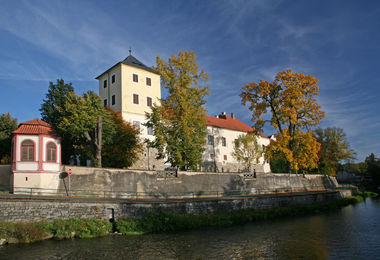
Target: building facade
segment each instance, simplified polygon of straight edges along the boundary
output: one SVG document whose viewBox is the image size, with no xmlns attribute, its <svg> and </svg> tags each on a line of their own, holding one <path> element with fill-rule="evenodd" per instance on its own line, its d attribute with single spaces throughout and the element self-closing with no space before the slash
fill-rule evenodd
<svg viewBox="0 0 380 260">
<path fill-rule="evenodd" d="M 46 189 L 57 188 L 59 175 L 61 163 L 61 144 L 60 139 L 56 134 L 52 127 L 47 123 L 39 119 L 35 119 L 20 124 L 19 128 L 12 133 L 12 167 L 11 186 L 13 189 L 14 193 L 21 193 L 28 192 L 31 188 L 35 188 L 34 192 L 38 192 L 38 189 Z"/>
<path fill-rule="evenodd" d="M 146 121 L 145 113 L 151 111 L 152 104 L 159 104 L 161 98 L 160 75 L 156 73 L 150 68 L 131 55 L 130 54 L 127 58 L 111 67 L 96 78 L 99 82 L 99 94 L 103 101 L 103 105 L 108 107 L 121 114 L 123 119 L 131 124 L 140 130 L 140 136 L 142 141 L 146 139 L 154 140 L 153 130 L 148 128 L 143 125 Z M 163 169 L 163 160 L 156 160 L 156 150 L 145 146 L 139 161 L 134 164 L 132 168 L 141 169 Z"/>
<path fill-rule="evenodd" d="M 224 111 L 215 117 L 206 116 L 207 131 L 208 133 L 206 143 L 206 149 L 202 157 L 203 162 L 202 166 L 202 170 L 207 171 L 232 172 L 237 172 L 244 171 L 244 165 L 236 160 L 232 155 L 234 149 L 235 141 L 240 135 L 255 131 L 254 129 L 237 119 L 233 113 L 229 117 Z M 259 172 L 270 172 L 270 166 L 263 156 L 259 159 L 259 163 L 254 165 L 252 170 Z M 259 132 L 257 139 L 259 145 L 266 146 L 270 144 L 270 139 Z"/>
<path fill-rule="evenodd" d="M 154 136 L 152 129 L 149 129 L 142 125 L 146 122 L 145 112 L 150 112 L 153 104 L 159 104 L 161 97 L 160 76 L 148 67 L 131 55 L 129 55 L 126 59 L 114 65 L 96 78 L 99 82 L 99 94 L 103 101 L 104 106 L 108 106 L 116 112 L 120 112 L 124 120 L 129 122 L 140 130 L 140 135 L 142 140 L 146 139 L 153 140 Z M 239 164 L 232 156 L 234 144 L 234 140 L 241 134 L 254 131 L 253 129 L 233 116 L 228 116 L 224 113 L 216 117 L 207 116 L 207 124 L 208 138 L 205 152 L 203 158 L 202 170 L 209 171 L 215 171 L 236 172 L 244 169 L 243 165 Z M 132 166 L 133 168 L 140 169 L 160 169 L 164 168 L 164 161 L 155 159 L 157 151 L 146 146 L 140 160 Z M 270 172 L 269 164 L 260 157 L 260 163 L 253 168 L 260 172 Z M 269 145 L 269 139 L 260 134 L 258 142 L 262 145 Z"/>
</svg>

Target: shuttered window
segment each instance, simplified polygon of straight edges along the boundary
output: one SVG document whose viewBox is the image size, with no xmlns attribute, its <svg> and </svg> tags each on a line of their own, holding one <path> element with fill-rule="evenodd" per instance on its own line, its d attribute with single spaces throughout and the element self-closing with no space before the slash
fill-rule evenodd
<svg viewBox="0 0 380 260">
<path fill-rule="evenodd" d="M 47 155 L 47 161 L 50 162 L 56 162 L 57 158 L 57 148 L 55 144 L 53 142 L 49 142 L 46 147 Z"/>
<path fill-rule="evenodd" d="M 21 160 L 24 161 L 34 161 L 34 154 L 35 146 L 33 141 L 29 140 L 26 140 L 22 142 L 21 147 L 21 152 L 22 152 L 21 156 Z"/>
<path fill-rule="evenodd" d="M 133 82 L 138 82 L 138 75 L 137 74 L 133 74 Z"/>
<path fill-rule="evenodd" d="M 114 105 L 115 105 L 115 95 L 112 95 L 112 97 L 111 104 Z"/>
<path fill-rule="evenodd" d="M 151 97 L 147 97 L 147 105 L 148 107 L 152 107 L 152 98 Z"/>
<path fill-rule="evenodd" d="M 133 104 L 139 104 L 139 95 L 137 94 L 133 94 Z"/>
</svg>

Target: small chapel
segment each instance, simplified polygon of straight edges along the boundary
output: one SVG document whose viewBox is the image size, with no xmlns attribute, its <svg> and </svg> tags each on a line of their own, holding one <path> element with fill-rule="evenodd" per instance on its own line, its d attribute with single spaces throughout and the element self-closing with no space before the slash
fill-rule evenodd
<svg viewBox="0 0 380 260">
<path fill-rule="evenodd" d="M 61 164 L 61 140 L 54 130 L 51 125 L 39 119 L 34 119 L 29 121 L 24 122 L 19 125 L 18 129 L 12 132 L 12 166 L 11 185 L 14 193 L 22 192 L 23 193 L 34 188 L 36 193 L 40 188 L 42 192 L 48 192 L 47 190 L 42 191 L 44 189 L 48 189 L 57 188 L 59 175 Z"/>
</svg>

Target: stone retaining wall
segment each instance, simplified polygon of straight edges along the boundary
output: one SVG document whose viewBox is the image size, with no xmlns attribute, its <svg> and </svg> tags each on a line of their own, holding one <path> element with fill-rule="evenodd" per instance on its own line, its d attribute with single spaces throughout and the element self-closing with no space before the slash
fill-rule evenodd
<svg viewBox="0 0 380 260">
<path fill-rule="evenodd" d="M 73 171 L 70 177 L 70 185 L 72 190 L 85 190 L 92 191 L 97 190 L 135 192 L 171 192 L 175 193 L 188 192 L 192 192 L 199 193 L 207 191 L 211 191 L 224 192 L 233 190 L 242 191 L 248 191 L 252 193 L 257 193 L 260 191 L 272 191 L 278 189 L 285 189 L 290 191 L 311 190 L 329 188 L 335 188 L 338 184 L 334 178 L 322 175 L 309 175 L 258 173 L 256 178 L 249 177 L 245 177 L 243 173 L 223 173 L 179 171 L 177 177 L 161 178 L 156 171 L 130 170 L 97 168 L 70 166 L 64 166 L 62 170 L 68 171 L 69 168 Z M 64 190 L 64 185 L 62 180 L 60 180 L 59 188 Z"/>
<path fill-rule="evenodd" d="M 155 212 L 160 210 L 178 213 L 203 214 L 219 211 L 227 211 L 245 209 L 264 209 L 282 206 L 307 204 L 346 197 L 352 195 L 350 190 L 340 191 L 335 191 L 292 195 L 260 196 L 245 198 L 217 199 L 203 199 L 187 201 L 145 202 L 95 202 L 60 200 L 13 199 L 5 198 L 0 199 L 0 222 L 25 222 L 52 221 L 60 219 L 80 218 L 87 219 L 100 219 L 109 220 L 113 213 L 116 220 L 124 218 L 141 218 L 152 212 Z"/>
</svg>

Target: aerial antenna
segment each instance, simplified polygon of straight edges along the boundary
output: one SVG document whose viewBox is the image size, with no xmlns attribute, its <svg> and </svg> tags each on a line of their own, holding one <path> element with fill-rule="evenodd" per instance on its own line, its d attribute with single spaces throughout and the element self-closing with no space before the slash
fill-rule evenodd
<svg viewBox="0 0 380 260">
<path fill-rule="evenodd" d="M 130 46 L 129 51 L 129 55 L 131 55 L 132 51 Z"/>
</svg>

